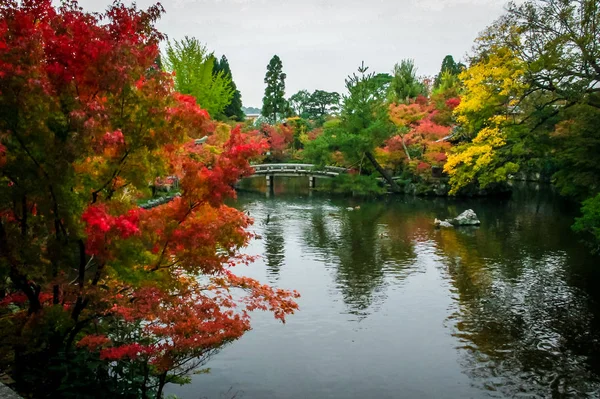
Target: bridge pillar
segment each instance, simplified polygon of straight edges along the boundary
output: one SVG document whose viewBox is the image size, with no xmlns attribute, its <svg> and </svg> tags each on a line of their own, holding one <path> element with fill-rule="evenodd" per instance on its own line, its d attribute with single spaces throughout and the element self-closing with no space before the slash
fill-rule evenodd
<svg viewBox="0 0 600 399">
<path fill-rule="evenodd" d="M 316 178 L 313 176 L 309 176 L 309 187 L 310 189 L 314 189 L 316 185 Z"/>
<path fill-rule="evenodd" d="M 274 180 L 274 176 L 272 175 L 266 175 L 266 186 L 267 195 L 269 195 L 273 193 Z"/>
</svg>

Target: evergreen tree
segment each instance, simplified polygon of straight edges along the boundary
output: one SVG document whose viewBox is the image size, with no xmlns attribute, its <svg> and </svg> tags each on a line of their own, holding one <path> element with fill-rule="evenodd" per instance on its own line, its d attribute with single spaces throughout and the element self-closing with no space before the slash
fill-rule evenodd
<svg viewBox="0 0 600 399">
<path fill-rule="evenodd" d="M 381 74 L 367 73 L 368 68 L 362 63 L 358 70 L 359 75 L 355 73 L 347 78 L 345 82 L 348 94 L 343 97 L 341 114 L 339 119 L 325 127 L 323 133 L 304 147 L 309 159 L 316 163 L 327 163 L 327 158 L 334 151 L 340 151 L 347 162 L 356 165 L 362 170 L 363 160 L 368 160 L 371 165 L 389 184 L 393 191 L 399 191 L 398 185 L 376 159 L 374 153 L 394 132 L 394 126 L 389 118 L 386 102 L 385 93 L 381 88 L 383 79 Z"/>
<path fill-rule="evenodd" d="M 420 82 L 416 75 L 416 68 L 413 60 L 409 59 L 401 60 L 401 63 L 394 66 L 394 75 L 392 78 L 390 85 L 390 95 L 393 102 L 405 102 L 418 96 L 426 93 L 426 89 L 424 84 Z"/>
<path fill-rule="evenodd" d="M 286 75 L 283 71 L 282 60 L 276 55 L 274 55 L 267 66 L 267 70 L 264 81 L 267 86 L 265 90 L 265 94 L 263 98 L 263 103 L 262 114 L 266 119 L 272 123 L 276 123 L 279 119 L 288 115 L 290 110 L 289 105 L 284 96 L 285 94 L 285 81 Z"/>
<path fill-rule="evenodd" d="M 223 111 L 223 115 L 227 118 L 240 121 L 244 119 L 245 115 L 242 109 L 242 105 L 241 94 L 232 78 L 232 74 L 228 60 L 224 54 L 219 61 L 216 61 L 213 67 L 213 75 L 216 76 L 221 73 L 230 80 L 230 87 L 233 92 L 231 102 L 227 105 Z"/>
<path fill-rule="evenodd" d="M 436 77 L 434 83 L 434 88 L 438 88 L 442 82 L 442 78 L 446 72 L 447 73 L 453 76 L 457 76 L 465 66 L 460 63 L 456 63 L 452 55 L 447 55 L 444 59 L 441 66 L 440 71 Z"/>
</svg>

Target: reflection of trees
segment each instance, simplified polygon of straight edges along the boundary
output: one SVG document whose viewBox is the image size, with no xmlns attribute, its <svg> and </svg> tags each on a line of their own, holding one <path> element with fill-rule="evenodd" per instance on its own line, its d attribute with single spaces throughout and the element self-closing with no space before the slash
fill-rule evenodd
<svg viewBox="0 0 600 399">
<path fill-rule="evenodd" d="M 406 260 L 415 258 L 410 240 L 396 240 L 387 233 L 384 223 L 386 212 L 385 204 L 378 203 L 362 204 L 360 210 L 337 213 L 326 213 L 323 209 L 313 212 L 305 235 L 305 243 L 319 254 L 323 261 L 335 266 L 336 275 L 335 279 L 345 302 L 350 307 L 350 313 L 365 316 L 369 314 L 368 309 L 382 293 L 385 277 L 393 268 L 397 268 L 399 264 L 407 264 Z"/>
<path fill-rule="evenodd" d="M 451 229 L 437 231 L 436 242 L 458 296 L 458 310 L 450 318 L 454 324 L 454 335 L 460 340 L 465 370 L 478 384 L 511 397 L 518 394 L 539 397 L 597 397 L 600 392 L 599 364 L 600 354 L 600 333 L 594 312 L 598 313 L 585 290 L 591 288 L 587 280 L 594 279 L 597 288 L 598 272 L 588 272 L 596 263 L 574 240 L 568 229 L 569 217 L 561 217 L 560 204 L 551 198 L 523 197 L 516 197 L 504 203 L 487 204 L 477 211 L 483 223 L 481 228 L 470 232 Z M 583 279 L 581 273 L 588 275 Z"/>
<path fill-rule="evenodd" d="M 280 269 L 284 262 L 285 255 L 285 243 L 283 230 L 279 220 L 274 220 L 265 226 L 264 234 L 263 238 L 265 243 L 265 252 L 266 264 L 269 276 L 276 279 L 279 277 Z"/>
</svg>

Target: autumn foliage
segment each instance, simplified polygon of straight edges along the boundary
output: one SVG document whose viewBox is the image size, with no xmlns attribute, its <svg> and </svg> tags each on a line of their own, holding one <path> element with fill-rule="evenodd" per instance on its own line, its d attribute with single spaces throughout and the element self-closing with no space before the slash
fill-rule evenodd
<svg viewBox="0 0 600 399">
<path fill-rule="evenodd" d="M 452 133 L 452 119 L 441 120 L 440 114 L 452 111 L 461 100 L 457 98 L 451 98 L 441 103 L 434 98 L 429 100 L 422 96 L 413 102 L 408 104 L 390 104 L 389 109 L 390 119 L 398 129 L 398 133 L 386 141 L 385 145 L 379 152 L 380 157 L 384 160 L 387 166 L 396 170 L 408 167 L 416 174 L 426 176 L 430 175 L 432 166 L 442 167 L 447 159 L 447 154 L 451 147 L 450 142 L 446 140 Z"/>
<path fill-rule="evenodd" d="M 99 365 L 85 375 L 89 390 L 97 383 L 114 396 L 161 397 L 163 386 L 204 362 L 212 354 L 250 329 L 250 310 L 268 310 L 281 320 L 296 310 L 295 292 L 279 290 L 233 274 L 231 267 L 253 261 L 239 252 L 252 236 L 246 229 L 252 222 L 246 215 L 222 202 L 236 195 L 232 186 L 241 177 L 252 172 L 247 160 L 264 153 L 269 143 L 259 136 L 216 125 L 193 98 L 174 91 L 172 76 L 157 69 L 158 43 L 164 38 L 153 26 L 163 11 L 160 5 L 141 11 L 117 2 L 101 15 L 86 13 L 74 1 L 55 8 L 50 0 L 4 1 L 0 7 L 0 326 L 3 341 L 2 358 L 7 359 L 18 389 L 33 395 L 67 390 L 77 384 L 69 368 L 77 368 L 79 359 L 93 359 Z M 180 196 L 167 204 L 143 211 L 137 202 L 151 195 L 150 185 L 159 178 L 172 175 L 179 177 Z M 212 137 L 204 146 L 195 143 L 194 138 Z M 52 373 L 41 372 L 51 365 Z"/>
</svg>

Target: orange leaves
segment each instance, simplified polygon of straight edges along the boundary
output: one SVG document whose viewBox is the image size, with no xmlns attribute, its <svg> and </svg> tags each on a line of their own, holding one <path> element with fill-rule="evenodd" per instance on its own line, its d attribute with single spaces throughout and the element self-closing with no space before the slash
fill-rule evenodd
<svg viewBox="0 0 600 399">
<path fill-rule="evenodd" d="M 261 126 L 261 132 L 267 139 L 269 147 L 268 148 L 273 158 L 277 160 L 281 160 L 284 158 L 284 154 L 288 148 L 292 143 L 294 139 L 294 127 L 283 124 L 282 124 L 276 126 L 266 125 Z"/>
<path fill-rule="evenodd" d="M 174 262 L 187 273 L 202 273 L 211 274 L 221 272 L 224 264 L 237 257 L 236 251 L 247 243 L 251 235 L 244 229 L 250 225 L 250 219 L 243 213 L 224 205 L 216 207 L 206 204 L 191 205 L 182 198 L 177 198 L 168 204 L 144 212 L 140 225 L 148 248 L 158 256 L 162 256 L 154 267 L 161 267 Z"/>
<path fill-rule="evenodd" d="M 91 351 L 96 351 L 112 342 L 107 336 L 103 335 L 86 335 L 77 343 L 77 347 L 86 348 Z"/>
<path fill-rule="evenodd" d="M 385 149 L 390 152 L 389 159 L 406 163 L 409 159 L 414 159 L 418 162 L 411 163 L 411 167 L 418 174 L 424 174 L 429 173 L 430 165 L 443 166 L 447 158 L 446 151 L 452 146 L 443 140 L 450 135 L 453 127 L 439 124 L 447 119 L 452 109 L 460 104 L 460 98 L 451 98 L 444 102 L 436 101 L 427 101 L 423 98 L 411 104 L 391 104 L 389 110 L 390 118 L 399 129 L 398 134 L 387 141 Z"/>
<path fill-rule="evenodd" d="M 390 104 L 389 109 L 390 120 L 395 124 L 400 127 L 407 126 L 411 125 L 417 122 L 426 116 L 427 112 L 423 107 L 423 105 L 416 103 L 412 104 Z"/>
<path fill-rule="evenodd" d="M 235 195 L 233 187 L 238 179 L 253 172 L 248 161 L 270 148 L 264 136 L 214 124 L 206 110 L 199 107 L 194 98 L 174 92 L 172 76 L 154 67 L 161 35 L 152 26 L 162 11 L 158 6 L 143 12 L 116 1 L 105 14 L 87 14 L 70 1 L 55 9 L 50 0 L 31 0 L 22 2 L 0 2 L 0 110 L 15 121 L 0 118 L 0 173 L 6 195 L 0 214 L 6 233 L 2 254 L 24 278 L 11 281 L 1 305 L 13 304 L 28 313 L 44 312 L 53 304 L 77 329 L 78 347 L 97 352 L 104 361 L 151 362 L 163 372 L 181 364 L 181 360 L 202 356 L 239 337 L 250 328 L 248 310 L 266 309 L 282 319 L 297 308 L 294 294 L 235 277 L 227 271 L 234 264 L 251 262 L 252 258 L 239 253 L 252 235 L 246 230 L 252 221 L 242 212 L 224 205 L 224 200 Z M 176 175 L 181 193 L 173 201 L 146 211 L 139 209 L 137 201 L 151 194 L 150 184 L 158 180 L 172 186 L 166 176 Z M 281 127 L 278 133 L 286 144 L 293 138 L 291 128 Z M 237 286 L 247 290 L 247 296 L 234 299 Z M 63 341 L 65 347 L 71 344 L 73 337 Z"/>
<path fill-rule="evenodd" d="M 231 131 L 229 139 L 224 143 L 217 155 L 207 147 L 192 141 L 185 145 L 185 150 L 178 153 L 173 152 L 172 163 L 176 172 L 182 175 L 181 186 L 183 193 L 183 197 L 193 202 L 208 202 L 215 205 L 220 203 L 225 199 L 236 195 L 232 187 L 239 179 L 252 173 L 252 169 L 247 161 L 262 153 L 266 148 L 266 142 L 242 133 L 239 126 Z"/>
<path fill-rule="evenodd" d="M 436 140 L 440 139 L 449 135 L 452 129 L 449 127 L 439 125 L 432 121 L 428 119 L 420 120 L 414 130 L 416 134 L 417 134 L 428 140 Z"/>
<path fill-rule="evenodd" d="M 142 322 L 138 342 L 114 341 L 107 347 L 109 341 L 106 337 L 96 336 L 80 340 L 79 346 L 95 350 L 101 348 L 100 357 L 107 360 L 133 359 L 143 357 L 160 370 L 168 370 L 188 358 L 200 357 L 218 348 L 226 343 L 237 339 L 250 329 L 250 320 L 248 312 L 254 310 L 268 310 L 274 312 L 276 318 L 284 320 L 285 316 L 292 313 L 298 308 L 293 299 L 298 297 L 297 293 L 272 288 L 249 278 L 239 277 L 227 272 L 215 277 L 209 285 L 202 285 L 196 280 L 189 280 L 184 290 L 174 291 L 148 287 L 140 289 L 132 294 L 134 299 L 130 301 L 121 301 L 121 305 L 113 307 L 112 312 L 130 322 Z M 231 290 L 238 288 L 245 290 L 248 294 L 234 299 Z"/>
<path fill-rule="evenodd" d="M 233 287 L 238 287 L 247 290 L 250 294 L 242 299 L 248 310 L 265 310 L 273 312 L 275 317 L 285 323 L 285 316 L 293 313 L 298 309 L 298 305 L 294 300 L 300 297 L 298 291 L 288 291 L 280 289 L 275 289 L 267 285 L 262 284 L 256 280 L 246 277 L 240 277 L 231 273 L 227 273 L 227 279 L 223 281 Z"/>
</svg>

